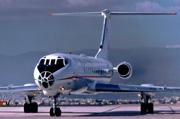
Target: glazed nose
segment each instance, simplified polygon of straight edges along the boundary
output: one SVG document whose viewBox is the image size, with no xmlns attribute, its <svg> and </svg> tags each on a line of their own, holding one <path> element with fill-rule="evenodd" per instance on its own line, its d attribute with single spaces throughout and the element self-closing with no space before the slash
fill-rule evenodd
<svg viewBox="0 0 180 119">
<path fill-rule="evenodd" d="M 52 73 L 48 71 L 43 71 L 45 72 L 41 72 L 39 75 L 38 81 L 39 85 L 44 87 L 45 88 L 51 87 L 54 83 L 54 77 Z"/>
<path fill-rule="evenodd" d="M 42 81 L 43 82 L 47 82 L 47 78 L 43 78 Z"/>
</svg>

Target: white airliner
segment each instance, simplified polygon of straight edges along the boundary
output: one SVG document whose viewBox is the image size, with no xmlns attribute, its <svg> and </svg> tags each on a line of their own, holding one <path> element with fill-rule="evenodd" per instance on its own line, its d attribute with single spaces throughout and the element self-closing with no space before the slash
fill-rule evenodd
<svg viewBox="0 0 180 119">
<path fill-rule="evenodd" d="M 141 105 L 141 113 L 153 113 L 153 104 L 149 100 L 153 97 L 155 92 L 180 92 L 180 87 L 171 87 L 155 86 L 151 84 L 133 85 L 108 84 L 112 78 L 114 72 L 117 72 L 122 79 L 128 79 L 132 74 L 132 68 L 130 64 L 124 61 L 114 68 L 112 64 L 108 59 L 108 51 L 109 49 L 108 44 L 108 40 L 109 23 L 110 19 L 114 16 L 139 15 L 176 15 L 176 13 L 136 13 L 116 12 L 112 12 L 106 9 L 101 12 L 94 12 L 72 13 L 62 13 L 52 14 L 50 15 L 63 16 L 103 16 L 104 18 L 102 33 L 99 51 L 97 53 L 95 57 L 80 55 L 66 54 L 60 53 L 50 54 L 41 58 L 37 64 L 34 70 L 34 76 L 35 84 L 26 84 L 22 86 L 16 86 L 10 85 L 6 87 L 0 87 L 0 92 L 4 92 L 21 91 L 25 95 L 26 101 L 24 105 L 24 113 L 38 113 L 38 106 L 36 102 L 32 102 L 32 98 L 38 94 L 42 91 L 46 96 L 53 97 L 53 104 L 49 112 L 51 116 L 61 116 L 61 111 L 59 107 L 57 107 L 56 102 L 57 97 L 62 94 L 66 94 L 70 93 L 77 94 L 96 94 L 99 92 L 140 92 L 143 102 Z"/>
</svg>

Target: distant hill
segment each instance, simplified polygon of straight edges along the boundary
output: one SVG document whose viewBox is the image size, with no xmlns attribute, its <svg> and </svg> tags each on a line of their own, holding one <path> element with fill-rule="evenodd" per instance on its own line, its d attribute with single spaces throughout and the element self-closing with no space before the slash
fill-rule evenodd
<svg viewBox="0 0 180 119">
<path fill-rule="evenodd" d="M 110 61 L 112 61 L 113 65 L 116 66 L 121 62 L 124 61 L 130 62 L 133 68 L 133 74 L 131 78 L 127 80 L 120 79 L 116 73 L 115 73 L 111 82 L 112 83 L 130 84 L 137 85 L 145 83 L 152 83 L 150 84 L 165 86 L 163 85 L 172 86 L 180 86 L 180 49 L 178 48 L 138 48 L 134 49 L 127 49 L 115 50 L 117 49 L 110 50 Z M 42 52 L 39 51 L 35 52 L 30 52 L 19 55 L 8 56 L 4 55 L 0 55 L 0 75 L 1 85 L 13 84 L 18 85 L 22 85 L 26 83 L 34 83 L 33 74 L 34 68 L 41 57 L 50 53 L 45 52 Z M 122 96 L 121 97 L 122 93 L 118 94 L 108 94 L 108 96 L 103 94 L 101 94 L 94 96 L 90 96 L 88 97 L 97 98 L 123 98 L 134 98 L 131 96 L 136 96 L 136 94 L 127 94 Z M 97 50 L 82 50 L 84 51 L 79 51 L 71 52 L 75 54 L 80 54 L 82 53 L 88 55 L 93 56 L 96 54 Z M 85 96 L 73 96 L 72 94 L 72 97 L 87 97 Z"/>
</svg>

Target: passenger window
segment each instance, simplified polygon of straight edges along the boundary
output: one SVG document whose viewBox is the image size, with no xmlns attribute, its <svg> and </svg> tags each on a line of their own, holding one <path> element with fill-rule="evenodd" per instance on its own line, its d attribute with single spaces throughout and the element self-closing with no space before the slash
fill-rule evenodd
<svg viewBox="0 0 180 119">
<path fill-rule="evenodd" d="M 51 60 L 47 59 L 46 61 L 46 65 L 49 65 L 49 61 Z"/>
<path fill-rule="evenodd" d="M 55 59 L 52 59 L 51 61 L 51 65 L 55 65 Z"/>
</svg>

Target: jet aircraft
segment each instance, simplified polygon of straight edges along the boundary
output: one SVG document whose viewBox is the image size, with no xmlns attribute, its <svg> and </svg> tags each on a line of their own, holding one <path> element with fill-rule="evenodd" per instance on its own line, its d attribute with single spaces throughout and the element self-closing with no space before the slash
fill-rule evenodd
<svg viewBox="0 0 180 119">
<path fill-rule="evenodd" d="M 53 104 L 49 112 L 50 116 L 61 116 L 61 109 L 57 106 L 56 101 L 58 96 L 64 94 L 72 93 L 73 94 L 96 94 L 100 92 L 140 92 L 143 102 L 141 105 L 141 113 L 153 113 L 154 109 L 153 108 L 153 103 L 150 103 L 150 100 L 153 96 L 155 92 L 180 92 L 180 87 L 171 87 L 155 86 L 152 84 L 132 85 L 114 84 L 108 84 L 111 80 L 114 73 L 117 72 L 121 78 L 126 79 L 130 78 L 133 72 L 132 67 L 129 63 L 124 61 L 120 63 L 115 68 L 109 60 L 109 47 L 108 43 L 109 39 L 108 34 L 109 36 L 109 23 L 112 17 L 116 16 L 139 15 L 176 15 L 176 13 L 138 13 L 132 12 L 134 13 L 124 12 L 112 12 L 106 9 L 101 12 L 91 12 L 69 13 L 60 13 L 50 14 L 53 16 L 103 16 L 104 18 L 100 46 L 98 51 L 95 57 L 83 55 L 79 55 L 59 53 L 50 54 L 42 57 L 39 61 L 35 67 L 34 72 L 34 76 L 35 84 L 27 84 L 20 86 L 16 86 L 10 85 L 6 87 L 0 87 L 0 92 L 7 92 L 18 91 L 22 92 L 25 96 L 26 102 L 24 105 L 24 113 L 38 113 L 38 106 L 36 102 L 32 102 L 32 98 L 41 92 L 45 95 L 53 98 Z"/>
</svg>

